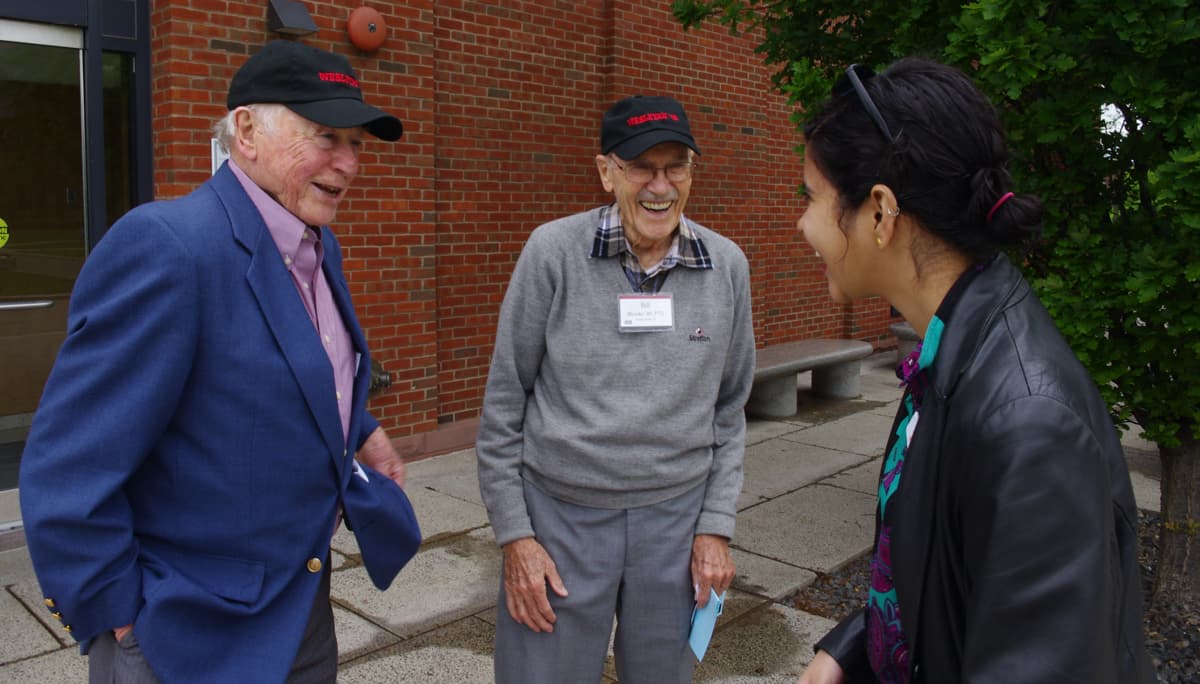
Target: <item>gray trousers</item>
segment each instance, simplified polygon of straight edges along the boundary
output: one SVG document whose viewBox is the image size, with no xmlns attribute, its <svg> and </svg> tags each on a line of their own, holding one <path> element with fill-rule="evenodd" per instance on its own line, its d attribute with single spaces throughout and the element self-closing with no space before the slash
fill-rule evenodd
<svg viewBox="0 0 1200 684">
<path fill-rule="evenodd" d="M 695 661 L 686 644 L 694 598 L 690 569 L 692 543 L 705 489 L 704 484 L 674 499 L 646 507 L 627 509 L 601 509 L 575 505 L 552 498 L 526 481 L 523 491 L 537 540 L 544 546 L 555 564 L 569 595 L 563 599 L 548 589 L 549 600 L 557 619 L 552 633 L 536 633 L 513 620 L 507 609 L 502 580 L 498 599 L 494 666 L 497 684 L 594 684 L 600 681 L 615 614 L 617 622 L 614 649 L 618 677 L 623 684 L 663 684 L 691 682 Z"/>
<path fill-rule="evenodd" d="M 326 562 L 322 580 L 312 607 L 299 650 L 287 679 L 287 684 L 331 684 L 337 680 L 338 652 L 330 597 L 330 564 Z M 94 639 L 88 652 L 89 668 L 89 684 L 158 684 L 159 680 L 147 662 L 132 631 L 118 644 L 111 630 L 107 630 Z"/>
</svg>

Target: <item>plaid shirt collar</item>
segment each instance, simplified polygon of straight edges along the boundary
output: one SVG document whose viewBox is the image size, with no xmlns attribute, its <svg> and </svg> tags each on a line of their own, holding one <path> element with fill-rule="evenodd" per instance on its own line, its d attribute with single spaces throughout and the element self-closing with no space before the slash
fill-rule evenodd
<svg viewBox="0 0 1200 684">
<path fill-rule="evenodd" d="M 657 270 L 666 270 L 678 264 L 689 268 L 709 270 L 713 268 L 711 258 L 702 240 L 695 234 L 686 218 L 681 215 L 679 227 L 671 249 Z M 628 254 L 632 256 L 620 222 L 617 208 L 615 204 L 603 208 L 600 213 L 600 219 L 594 237 L 589 258 L 606 258 Z M 627 267 L 641 271 L 637 258 L 623 258 L 622 260 Z"/>
</svg>

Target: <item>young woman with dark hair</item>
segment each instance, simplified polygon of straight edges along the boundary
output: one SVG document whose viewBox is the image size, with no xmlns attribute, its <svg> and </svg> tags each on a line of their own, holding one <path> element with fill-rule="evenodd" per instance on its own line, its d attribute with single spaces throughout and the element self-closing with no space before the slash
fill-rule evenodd
<svg viewBox="0 0 1200 684">
<path fill-rule="evenodd" d="M 1015 189 L 1006 167 L 1009 155 L 995 109 L 965 74 L 935 62 L 909 57 L 878 73 L 853 65 L 805 125 L 804 181 L 809 205 L 798 226 L 825 262 L 831 296 L 840 303 L 878 295 L 894 306 L 922 337 L 922 344 L 897 370 L 906 387 L 881 468 L 871 586 L 864 606 L 818 642 L 816 657 L 799 681 L 803 684 L 850 681 L 913 682 L 1150 682 L 1155 679 L 1142 639 L 1142 606 L 1137 555 L 1137 511 L 1119 439 L 1095 385 L 1003 248 L 1019 245 L 1040 234 L 1044 209 L 1038 199 Z"/>
</svg>

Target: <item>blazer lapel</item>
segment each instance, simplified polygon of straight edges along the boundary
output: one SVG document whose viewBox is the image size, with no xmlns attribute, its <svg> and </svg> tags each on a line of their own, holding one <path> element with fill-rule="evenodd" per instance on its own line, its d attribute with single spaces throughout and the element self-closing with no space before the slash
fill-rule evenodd
<svg viewBox="0 0 1200 684">
<path fill-rule="evenodd" d="M 250 262 L 246 274 L 246 280 L 257 301 L 262 314 L 295 377 L 314 420 L 320 431 L 341 478 L 344 468 L 342 456 L 346 448 L 341 426 L 331 365 L 276 246 L 259 213 L 242 189 L 232 172 L 223 167 L 213 179 L 214 187 L 228 210 L 235 238 L 250 254 Z"/>
<path fill-rule="evenodd" d="M 327 247 L 322 267 L 339 313 L 350 336 L 357 355 L 349 433 L 350 449 L 356 449 L 359 427 L 369 389 L 371 372 L 369 351 L 365 337 L 354 311 L 350 293 L 341 266 L 341 254 L 336 239 L 326 226 L 322 231 L 322 240 Z"/>
<path fill-rule="evenodd" d="M 917 653 L 924 590 L 937 591 L 939 587 L 927 587 L 925 583 L 935 538 L 949 544 L 947 501 L 939 493 L 944 473 L 956 465 L 950 459 L 961 455 L 954 450 L 955 446 L 943 443 L 950 404 L 963 373 L 972 364 L 980 342 L 980 331 L 986 330 L 1007 300 L 1020 295 L 1024 283 L 1006 257 L 1001 255 L 994 258 L 961 295 L 943 334 L 914 439 L 906 458 L 900 487 L 907 490 L 903 506 L 897 507 L 897 519 L 893 529 L 893 563 L 897 595 L 902 606 L 911 607 L 902 618 L 903 629 L 909 641 L 909 653 Z"/>
</svg>

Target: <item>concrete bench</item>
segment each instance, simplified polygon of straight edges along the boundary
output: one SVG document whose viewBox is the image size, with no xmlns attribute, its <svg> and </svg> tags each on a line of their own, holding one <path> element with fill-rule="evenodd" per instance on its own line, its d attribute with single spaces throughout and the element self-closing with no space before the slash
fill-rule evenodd
<svg viewBox="0 0 1200 684">
<path fill-rule="evenodd" d="M 872 353 L 873 347 L 870 343 L 858 340 L 814 339 L 773 345 L 757 350 L 753 389 L 746 407 L 747 414 L 758 417 L 779 418 L 795 415 L 797 408 L 797 373 L 812 370 L 812 389 L 816 395 L 833 398 L 854 398 L 860 395 L 860 361 Z"/>
<path fill-rule="evenodd" d="M 906 321 L 902 321 L 889 325 L 889 330 L 897 339 L 897 353 L 896 364 L 901 363 L 909 354 L 915 350 L 916 346 L 921 340 L 910 324 Z"/>
</svg>

